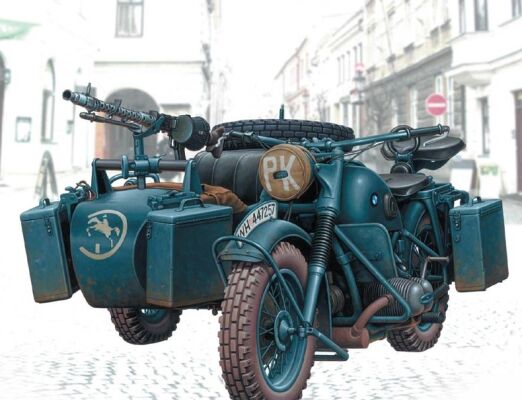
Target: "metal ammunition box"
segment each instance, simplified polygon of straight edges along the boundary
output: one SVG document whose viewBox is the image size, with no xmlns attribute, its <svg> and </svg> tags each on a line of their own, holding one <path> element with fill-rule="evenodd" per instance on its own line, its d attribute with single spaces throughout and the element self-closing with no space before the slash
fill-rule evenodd
<svg viewBox="0 0 522 400">
<path fill-rule="evenodd" d="M 461 292 L 486 290 L 490 286 L 502 281 L 508 277 L 508 266 L 502 204 L 502 200 L 478 200 L 468 204 L 456 207 L 449 211 L 454 259 L 454 273 L 456 288 Z"/>
<path fill-rule="evenodd" d="M 224 287 L 216 268 L 212 253 L 212 245 L 219 237 L 232 234 L 232 209 L 228 207 L 206 204 L 153 211 L 148 214 L 147 274 L 146 295 L 148 303 L 165 307 L 178 307 L 222 300 Z"/>
<path fill-rule="evenodd" d="M 31 280 L 34 299 L 40 303 L 66 299 L 70 298 L 77 288 L 76 282 L 68 254 L 69 244 L 69 223 L 65 209 L 57 202 L 49 203 L 43 201 L 41 205 L 24 212 L 20 216 Z"/>
</svg>

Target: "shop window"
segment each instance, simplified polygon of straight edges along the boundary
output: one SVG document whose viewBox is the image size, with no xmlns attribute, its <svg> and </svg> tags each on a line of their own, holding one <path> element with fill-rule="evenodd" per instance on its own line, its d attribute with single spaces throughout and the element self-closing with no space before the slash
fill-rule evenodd
<svg viewBox="0 0 522 400">
<path fill-rule="evenodd" d="M 118 0 L 117 5 L 116 37 L 141 37 L 143 34 L 143 16 L 144 0 Z"/>
</svg>

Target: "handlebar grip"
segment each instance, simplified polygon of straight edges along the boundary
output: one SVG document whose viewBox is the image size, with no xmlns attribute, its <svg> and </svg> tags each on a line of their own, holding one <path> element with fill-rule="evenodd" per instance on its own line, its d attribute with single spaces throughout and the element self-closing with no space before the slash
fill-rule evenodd
<svg viewBox="0 0 522 400">
<path fill-rule="evenodd" d="M 410 130 L 410 133 L 411 137 L 431 136 L 436 135 L 442 135 L 448 133 L 449 133 L 450 129 L 449 126 L 445 125 L 437 124 L 439 125 L 429 127 L 425 127 L 413 129 Z"/>
</svg>

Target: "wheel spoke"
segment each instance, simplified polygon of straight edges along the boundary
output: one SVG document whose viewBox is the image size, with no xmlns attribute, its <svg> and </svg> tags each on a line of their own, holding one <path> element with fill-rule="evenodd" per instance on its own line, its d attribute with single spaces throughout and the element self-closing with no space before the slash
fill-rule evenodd
<svg viewBox="0 0 522 400">
<path fill-rule="evenodd" d="M 275 319 L 276 317 L 276 315 L 269 313 L 263 306 L 262 313 L 263 313 L 269 316 L 270 317 Z"/>
<path fill-rule="evenodd" d="M 261 356 L 262 361 L 263 360 L 265 356 L 273 345 L 274 345 L 274 341 L 271 341 L 268 345 L 261 348 L 260 351 L 263 352 Z M 263 349 L 267 349 L 263 351 Z"/>
<path fill-rule="evenodd" d="M 287 304 L 287 300 L 286 296 L 284 296 L 282 288 L 280 283 L 278 283 L 278 286 L 280 297 L 282 301 L 283 310 L 288 311 Z"/>
<path fill-rule="evenodd" d="M 268 334 L 266 333 L 272 332 L 274 331 L 274 327 L 272 327 L 268 329 L 264 329 L 263 331 L 259 332 L 260 337 L 262 335 Z"/>
<path fill-rule="evenodd" d="M 274 295 L 269 288 L 268 293 L 269 295 L 272 299 L 275 305 L 276 309 L 276 311 L 279 311 L 280 309 L 279 303 L 278 302 L 274 296 Z"/>
</svg>

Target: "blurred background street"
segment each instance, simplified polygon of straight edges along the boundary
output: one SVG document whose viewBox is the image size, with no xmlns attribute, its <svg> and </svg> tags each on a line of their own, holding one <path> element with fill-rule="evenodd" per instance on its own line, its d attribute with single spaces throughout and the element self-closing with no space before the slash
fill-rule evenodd
<svg viewBox="0 0 522 400">
<path fill-rule="evenodd" d="M 133 143 L 128 131 L 120 127 L 91 124 L 79 119 L 79 108 L 61 99 L 64 89 L 83 91 L 90 81 L 92 94 L 109 103 L 122 98 L 124 106 L 132 109 L 204 116 L 211 125 L 240 119 L 277 118 L 282 104 L 287 118 L 327 121 L 352 127 L 357 137 L 387 131 L 400 123 L 415 126 L 447 124 L 468 146 L 438 171 L 427 171 L 436 178 L 485 198 L 500 196 L 504 201 L 510 272 L 510 279 L 482 293 L 459 294 L 452 289 L 447 321 L 440 342 L 433 350 L 418 354 L 395 353 L 386 341 L 352 352 L 347 363 L 316 363 L 304 399 L 517 399 L 522 371 L 522 301 L 520 297 L 522 250 L 522 46 L 522 0 L 320 0 L 108 0 L 0 0 L 0 206 L 4 211 L 0 234 L 0 299 L 4 304 L 0 343 L 0 399 L 108 399 L 222 399 L 228 397 L 220 373 L 217 349 L 218 318 L 205 311 L 184 312 L 178 329 L 169 341 L 151 346 L 131 346 L 118 337 L 106 310 L 91 309 L 78 292 L 70 301 L 40 305 L 33 302 L 18 214 L 36 205 L 40 196 L 56 199 L 65 188 L 91 176 L 88 169 L 93 158 L 115 158 L 131 153 Z M 167 141 L 161 135 L 146 140 L 145 152 L 172 157 Z M 376 150 L 365 154 L 363 161 L 380 172 L 388 172 L 390 166 Z"/>
</svg>

